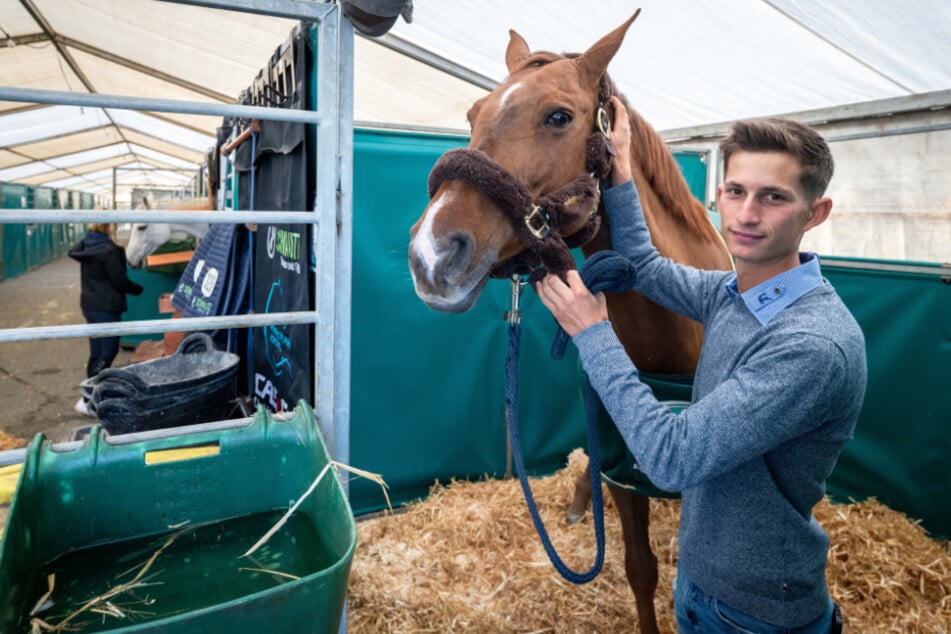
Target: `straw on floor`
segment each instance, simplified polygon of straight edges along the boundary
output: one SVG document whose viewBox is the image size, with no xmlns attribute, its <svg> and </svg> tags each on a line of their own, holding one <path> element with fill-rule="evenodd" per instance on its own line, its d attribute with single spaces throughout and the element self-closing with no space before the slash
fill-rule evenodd
<svg viewBox="0 0 951 634">
<path fill-rule="evenodd" d="M 532 525 L 517 480 L 456 481 L 445 487 L 435 486 L 428 499 L 401 512 L 359 522 L 358 543 L 350 579 L 348 625 L 352 633 L 493 632 L 635 632 L 636 614 L 633 597 L 624 576 L 620 527 L 609 496 L 605 496 L 606 561 L 602 573 L 590 584 L 577 586 L 562 580 L 549 562 Z M 842 605 L 848 632 L 910 632 L 941 634 L 951 633 L 951 543 L 931 539 L 917 523 L 873 500 L 849 504 L 820 503 L 814 512 L 832 539 L 827 579 L 833 597 Z M 577 477 L 584 465 L 583 452 L 575 451 L 564 470 L 532 482 L 546 525 L 559 553 L 576 571 L 589 569 L 596 551 L 590 518 L 580 525 L 566 526 L 563 516 Z M 674 632 L 671 585 L 675 571 L 679 501 L 652 500 L 651 541 L 659 562 L 660 581 L 655 601 L 662 631 Z"/>
</svg>

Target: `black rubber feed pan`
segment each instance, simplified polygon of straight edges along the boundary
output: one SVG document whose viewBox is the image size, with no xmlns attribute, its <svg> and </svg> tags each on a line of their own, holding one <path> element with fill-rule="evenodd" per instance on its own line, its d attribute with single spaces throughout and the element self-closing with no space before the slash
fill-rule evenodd
<svg viewBox="0 0 951 634">
<path fill-rule="evenodd" d="M 203 333 L 194 333 L 184 338 L 176 351 L 173 355 L 118 368 L 108 368 L 99 373 L 96 378 L 96 391 L 105 381 L 114 381 L 125 385 L 143 395 L 152 395 L 182 390 L 194 386 L 198 386 L 226 375 L 236 373 L 240 360 L 239 356 L 233 353 L 215 350 L 212 338 Z"/>
<path fill-rule="evenodd" d="M 157 407 L 142 407 L 132 399 L 111 398 L 100 402 L 96 409 L 96 416 L 109 434 L 123 434 L 224 420 L 231 410 L 235 392 L 233 383 L 223 385 L 215 391 L 209 392 L 202 390 L 196 399 L 180 399 L 176 402 L 169 402 Z"/>
<path fill-rule="evenodd" d="M 89 407 L 110 435 L 210 422 L 225 419 L 231 410 L 236 394 L 236 376 L 240 359 L 236 354 L 216 350 L 211 338 L 203 333 L 193 333 L 183 340 L 173 355 L 119 368 L 103 370 L 93 379 L 85 381 L 82 386 L 84 393 L 90 392 Z"/>
</svg>

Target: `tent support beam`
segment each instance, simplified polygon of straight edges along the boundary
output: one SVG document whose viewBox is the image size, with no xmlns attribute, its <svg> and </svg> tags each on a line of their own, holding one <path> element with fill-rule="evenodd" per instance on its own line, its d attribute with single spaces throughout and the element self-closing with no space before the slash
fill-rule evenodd
<svg viewBox="0 0 951 634">
<path fill-rule="evenodd" d="M 499 81 L 476 72 L 471 69 L 449 60 L 390 33 L 388 33 L 378 38 L 362 37 L 417 61 L 488 91 L 492 91 L 498 85 Z"/>
<path fill-rule="evenodd" d="M 139 63 L 71 38 L 57 35 L 56 39 L 65 45 L 99 58 L 157 79 L 224 103 L 233 103 L 234 98 L 163 72 L 149 66 Z"/>
<path fill-rule="evenodd" d="M 951 107 L 951 90 L 943 90 L 908 96 L 892 98 L 798 112 L 772 115 L 778 117 L 792 119 L 812 126 L 846 122 L 876 117 L 885 117 L 894 115 L 945 109 Z M 664 130 L 659 131 L 664 141 L 681 143 L 692 140 L 721 137 L 728 133 L 734 121 L 726 121 L 717 123 Z"/>
</svg>

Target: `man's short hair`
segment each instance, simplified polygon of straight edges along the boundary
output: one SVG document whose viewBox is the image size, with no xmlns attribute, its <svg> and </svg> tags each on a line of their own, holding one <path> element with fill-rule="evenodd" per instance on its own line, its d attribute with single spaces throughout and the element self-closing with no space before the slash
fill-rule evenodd
<svg viewBox="0 0 951 634">
<path fill-rule="evenodd" d="M 800 183 L 806 195 L 815 200 L 824 194 L 833 174 L 834 166 L 832 155 L 827 143 L 820 134 L 810 127 L 792 120 L 776 118 L 766 118 L 737 121 L 733 126 L 729 135 L 722 140 L 719 145 L 724 161 L 725 172 L 731 156 L 737 151 L 756 152 L 766 152 L 775 151 L 787 153 L 796 158 L 801 166 Z"/>
</svg>

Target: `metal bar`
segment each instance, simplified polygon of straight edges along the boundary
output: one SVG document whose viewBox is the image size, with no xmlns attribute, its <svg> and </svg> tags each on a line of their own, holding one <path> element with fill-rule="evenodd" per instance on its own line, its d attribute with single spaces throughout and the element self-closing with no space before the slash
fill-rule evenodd
<svg viewBox="0 0 951 634">
<path fill-rule="evenodd" d="M 854 120 L 936 110 L 951 107 L 951 89 L 907 96 L 862 102 L 847 105 L 774 115 L 791 119 L 810 125 L 818 125 L 838 123 Z M 725 136 L 731 128 L 733 120 L 716 123 L 664 130 L 658 130 L 664 140 L 669 142 Z"/>
<path fill-rule="evenodd" d="M 232 328 L 247 328 L 263 326 L 291 324 L 313 324 L 319 322 L 319 314 L 312 311 L 293 311 L 276 313 L 169 319 L 146 320 L 106 323 L 0 329 L 0 343 L 11 342 L 88 337 L 133 335 L 170 332 L 186 332 Z"/>
<path fill-rule="evenodd" d="M 24 447 L 19 449 L 8 450 L 0 452 L 0 467 L 8 466 L 23 463 L 25 460 L 26 450 Z"/>
<path fill-rule="evenodd" d="M 951 264 L 938 265 L 932 266 L 872 261 L 862 261 L 839 259 L 833 257 L 823 256 L 821 260 L 823 268 L 845 268 L 884 272 L 892 272 L 936 276 L 946 280 L 951 279 Z"/>
<path fill-rule="evenodd" d="M 336 9 L 333 3 L 315 2 L 311 0 L 159 0 L 164 2 L 201 7 L 295 19 L 304 19 L 322 22 L 328 14 Z"/>
<path fill-rule="evenodd" d="M 827 142 L 837 142 L 875 138 L 928 133 L 942 131 L 951 129 L 951 123 L 937 123 L 928 125 L 889 129 L 838 135 L 832 135 L 825 137 Z"/>
<path fill-rule="evenodd" d="M 389 123 L 372 121 L 353 121 L 353 128 L 376 130 L 390 130 L 400 132 L 407 132 L 436 135 L 460 137 L 467 140 L 470 136 L 470 131 L 460 128 L 449 128 L 407 124 Z"/>
<path fill-rule="evenodd" d="M 498 80 L 481 74 L 467 67 L 447 59 L 391 33 L 375 38 L 364 37 L 371 41 L 438 70 L 451 76 L 488 91 L 493 91 L 498 84 Z"/>
<path fill-rule="evenodd" d="M 240 211 L 129 209 L 103 210 L 61 210 L 57 209 L 13 210 L 0 210 L 0 224 L 25 223 L 113 222 L 160 223 L 201 223 L 224 224 L 257 223 L 280 224 L 314 224 L 319 221 L 316 213 L 305 211 L 294 212 L 288 211 Z"/>
<path fill-rule="evenodd" d="M 317 111 L 296 110 L 232 104 L 199 102 L 179 100 L 147 98 L 93 93 L 81 93 L 62 91 L 27 89 L 4 86 L 0 86 L 0 101 L 40 103 L 133 110 L 234 117 L 319 124 L 321 120 L 321 113 Z"/>
<path fill-rule="evenodd" d="M 327 119 L 318 130 L 316 154 L 316 209 L 321 222 L 316 232 L 317 269 L 314 282 L 316 307 L 321 318 L 315 329 L 314 354 L 316 372 L 314 390 L 315 406 L 318 422 L 327 447 L 332 456 L 337 457 L 335 405 L 337 375 L 333 368 L 336 327 L 336 269 L 338 265 L 338 202 L 339 172 L 337 162 L 339 133 L 339 106 L 337 98 L 338 74 L 338 60 L 337 39 L 339 22 L 337 13 L 332 13 L 319 26 L 317 48 L 317 108 L 328 113 Z"/>
<path fill-rule="evenodd" d="M 353 132 L 354 32 L 348 20 L 340 20 L 339 36 L 338 116 L 339 120 L 338 139 L 339 182 L 337 199 L 339 207 L 338 234 L 339 246 L 337 256 L 336 297 L 336 333 L 334 339 L 334 367 L 337 375 L 335 401 L 335 459 L 346 464 L 350 462 L 351 321 L 352 295 L 352 251 L 353 221 L 352 206 L 353 182 Z M 349 495 L 349 478 L 340 478 L 345 491 Z"/>
<path fill-rule="evenodd" d="M 178 76 L 163 72 L 153 67 L 125 58 L 82 41 L 73 39 L 56 33 L 55 39 L 69 47 L 82 51 L 90 55 L 103 59 L 120 66 L 134 70 L 143 74 L 215 100 L 225 103 L 233 102 L 233 97 L 210 89 L 202 85 L 187 81 Z"/>
</svg>

